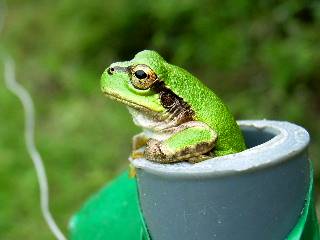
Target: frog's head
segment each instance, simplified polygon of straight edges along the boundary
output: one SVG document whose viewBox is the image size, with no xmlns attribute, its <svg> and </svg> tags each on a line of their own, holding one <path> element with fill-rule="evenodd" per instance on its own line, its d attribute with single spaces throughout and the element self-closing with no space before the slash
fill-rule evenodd
<svg viewBox="0 0 320 240">
<path fill-rule="evenodd" d="M 166 63 L 160 55 L 154 51 L 145 50 L 136 54 L 134 58 L 130 61 L 120 62 L 113 63 L 106 69 L 101 78 L 101 88 L 104 94 L 111 98 L 123 103 L 135 109 L 143 111 L 150 111 L 156 113 L 164 112 L 164 108 L 161 103 L 157 92 L 152 88 L 155 84 L 166 77 Z"/>
</svg>

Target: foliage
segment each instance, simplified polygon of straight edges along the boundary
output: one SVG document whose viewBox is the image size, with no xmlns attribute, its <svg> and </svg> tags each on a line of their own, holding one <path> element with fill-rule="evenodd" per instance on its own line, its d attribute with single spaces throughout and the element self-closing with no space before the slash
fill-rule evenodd
<svg viewBox="0 0 320 240">
<path fill-rule="evenodd" d="M 197 1 L 185 0 L 165 1 L 119 0 L 115 1 L 81 0 L 37 1 L 9 0 L 5 29 L 1 36 L 0 49 L 13 55 L 17 63 L 17 79 L 31 91 L 37 108 L 37 143 L 47 166 L 52 198 L 52 208 L 59 223 L 66 230 L 68 219 L 79 208 L 86 198 L 119 172 L 126 167 L 131 136 L 138 131 L 124 107 L 105 99 L 99 91 L 99 78 L 106 66 L 116 60 L 131 59 L 136 52 L 143 49 L 155 49 L 169 61 L 187 69 L 204 81 L 224 99 L 238 119 L 258 119 L 263 118 L 285 120 L 304 126 L 310 131 L 312 138 L 310 154 L 316 168 L 316 180 L 320 180 L 320 151 L 318 147 L 320 143 L 320 33 L 320 4 L 316 1 L 252 1 L 246 0 L 230 1 Z M 0 239 L 20 239 L 30 235 L 35 239 L 52 239 L 40 215 L 36 177 L 23 143 L 23 112 L 17 99 L 6 90 L 2 81 L 0 81 L 0 158 Z M 320 195 L 320 186 L 317 184 L 317 194 Z"/>
</svg>

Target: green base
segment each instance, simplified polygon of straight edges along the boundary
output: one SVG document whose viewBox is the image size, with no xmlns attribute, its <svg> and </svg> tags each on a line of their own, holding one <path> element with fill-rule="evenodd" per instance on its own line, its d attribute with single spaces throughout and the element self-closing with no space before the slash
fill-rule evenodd
<svg viewBox="0 0 320 240">
<path fill-rule="evenodd" d="M 112 182 L 103 188 L 100 192 L 93 196 L 71 220 L 70 225 L 71 234 L 69 239 L 80 240 L 110 240 L 114 239 L 121 240 L 137 240 L 148 239 L 140 213 L 138 201 L 138 196 L 136 182 L 135 178 L 129 178 L 126 171 Z"/>
<path fill-rule="evenodd" d="M 311 165 L 310 176 L 310 184 L 308 194 L 306 198 L 306 201 L 304 209 L 300 218 L 297 224 L 294 229 L 293 229 L 289 235 L 286 240 L 318 240 L 320 239 L 318 222 L 314 205 L 313 194 L 313 169 Z"/>
<path fill-rule="evenodd" d="M 70 223 L 70 239 L 75 240 L 103 240 L 107 239 L 128 240 L 138 240 L 149 239 L 140 210 L 138 199 L 137 185 L 135 179 L 129 179 L 127 171 L 120 176 L 101 190 L 99 193 L 92 197 L 76 215 L 72 219 Z M 319 233 L 318 222 L 316 216 L 313 200 L 313 178 L 311 177 L 309 192 L 306 200 L 306 204 L 303 212 L 296 226 L 285 240 L 320 240 Z M 313 176 L 313 172 L 311 169 L 311 176 Z"/>
</svg>

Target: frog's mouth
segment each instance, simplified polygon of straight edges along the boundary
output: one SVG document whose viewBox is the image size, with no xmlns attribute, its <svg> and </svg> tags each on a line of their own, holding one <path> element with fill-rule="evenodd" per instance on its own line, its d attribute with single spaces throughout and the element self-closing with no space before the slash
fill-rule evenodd
<svg viewBox="0 0 320 240">
<path fill-rule="evenodd" d="M 146 112 L 151 113 L 156 113 L 151 109 L 143 105 L 135 103 L 135 102 L 125 99 L 118 95 L 114 93 L 110 94 L 112 93 L 106 92 L 104 92 L 103 91 L 104 95 L 113 100 L 115 100 L 124 104 L 135 109 Z"/>
</svg>

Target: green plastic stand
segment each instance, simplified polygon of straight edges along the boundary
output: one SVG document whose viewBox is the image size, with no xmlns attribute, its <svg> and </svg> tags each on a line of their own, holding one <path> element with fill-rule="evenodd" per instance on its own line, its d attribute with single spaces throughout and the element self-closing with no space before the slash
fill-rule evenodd
<svg viewBox="0 0 320 240">
<path fill-rule="evenodd" d="M 292 230 L 287 239 L 288 240 L 318 240 L 320 239 L 318 222 L 314 205 L 313 194 L 313 169 L 311 166 L 310 175 L 310 184 L 308 193 L 306 197 L 306 202 L 301 216 L 297 224 L 293 230 Z"/>
<path fill-rule="evenodd" d="M 107 185 L 99 192 L 90 199 L 83 207 L 72 219 L 70 222 L 70 226 L 71 234 L 70 239 L 79 240 L 89 240 L 116 239 L 120 240 L 125 239 L 136 240 L 149 239 L 141 214 L 139 206 L 136 181 L 134 178 L 129 178 L 128 172 L 124 172 L 124 173 Z"/>
<path fill-rule="evenodd" d="M 73 240 L 91 240 L 116 239 L 120 240 L 124 239 L 139 240 L 143 240 L 150 239 L 142 217 L 139 205 L 137 187 L 135 179 L 129 178 L 127 172 L 125 172 L 105 187 L 88 201 L 84 206 L 72 219 L 70 223 L 70 238 Z M 319 240 L 319 228 L 314 206 L 313 197 L 313 172 L 311 168 L 311 178 L 309 190 L 306 200 L 305 208 L 297 224 L 285 240 Z"/>
</svg>

